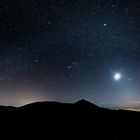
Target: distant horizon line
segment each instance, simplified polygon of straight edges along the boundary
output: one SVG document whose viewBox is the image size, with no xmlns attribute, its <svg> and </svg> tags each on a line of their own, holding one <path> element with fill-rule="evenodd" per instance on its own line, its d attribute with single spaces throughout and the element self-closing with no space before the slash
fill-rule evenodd
<svg viewBox="0 0 140 140">
<path fill-rule="evenodd" d="M 18 106 L 14 105 L 4 105 L 0 104 L 0 107 L 13 107 L 17 108 L 32 104 L 37 103 L 43 103 L 47 102 L 54 103 L 71 104 L 76 104 L 74 103 L 84 100 L 82 101 L 86 101 L 101 108 L 104 108 L 114 110 L 119 110 L 119 109 L 132 111 L 136 111 L 140 112 L 140 102 L 129 102 L 126 104 L 118 106 L 120 105 L 118 105 L 110 106 L 104 103 L 103 105 L 103 103 L 97 104 L 85 99 L 82 98 L 78 100 L 73 102 L 58 101 L 56 100 L 49 100 L 35 101 L 31 102 L 21 105 Z"/>
</svg>

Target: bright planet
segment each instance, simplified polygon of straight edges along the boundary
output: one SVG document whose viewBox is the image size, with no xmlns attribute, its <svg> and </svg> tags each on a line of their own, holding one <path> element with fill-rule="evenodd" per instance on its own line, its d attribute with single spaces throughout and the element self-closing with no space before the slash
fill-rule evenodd
<svg viewBox="0 0 140 140">
<path fill-rule="evenodd" d="M 122 77 L 120 73 L 115 73 L 114 75 L 114 79 L 115 81 L 119 81 Z"/>
</svg>

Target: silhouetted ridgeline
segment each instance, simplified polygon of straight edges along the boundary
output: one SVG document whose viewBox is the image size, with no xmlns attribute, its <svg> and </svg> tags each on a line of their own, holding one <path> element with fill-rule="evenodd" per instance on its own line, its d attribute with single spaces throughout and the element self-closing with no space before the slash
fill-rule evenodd
<svg viewBox="0 0 140 140">
<path fill-rule="evenodd" d="M 1 131 L 1 136 L 7 137 L 13 139 L 20 139 L 22 138 L 27 139 L 31 139 L 35 138 L 42 139 L 81 139 L 83 138 L 87 140 L 90 139 L 98 140 L 101 139 L 101 140 L 105 139 L 109 140 L 132 139 L 140 139 L 140 129 L 139 131 L 140 123 L 140 113 L 131 111 L 118 110 L 114 111 L 99 107 L 89 102 L 84 100 L 80 100 L 74 104 L 68 104 L 53 102 L 42 102 L 34 103 L 17 108 L 15 107 L 8 107 L 0 106 L 0 120 L 1 122 L 0 127 Z"/>
</svg>

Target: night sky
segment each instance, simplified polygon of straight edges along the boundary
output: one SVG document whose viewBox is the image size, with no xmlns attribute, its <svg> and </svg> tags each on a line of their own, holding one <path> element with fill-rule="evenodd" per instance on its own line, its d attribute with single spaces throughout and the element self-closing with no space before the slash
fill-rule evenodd
<svg viewBox="0 0 140 140">
<path fill-rule="evenodd" d="M 115 106 L 122 106 L 131 103 L 140 103 L 140 16 L 140 0 L 0 0 L 0 104 L 5 105 L 12 105 L 17 106 L 36 101 L 48 101 L 73 102 L 83 98 L 99 105 L 112 107 Z"/>
</svg>

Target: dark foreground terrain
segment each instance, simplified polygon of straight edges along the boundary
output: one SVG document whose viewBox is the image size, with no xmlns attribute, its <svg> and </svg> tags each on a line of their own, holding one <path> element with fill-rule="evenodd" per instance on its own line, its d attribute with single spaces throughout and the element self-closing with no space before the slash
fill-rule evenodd
<svg viewBox="0 0 140 140">
<path fill-rule="evenodd" d="M 43 102 L 35 103 L 24 106 L 18 108 L 14 107 L 6 107 L 0 106 L 0 139 L 29 139 L 34 139 L 36 138 L 40 140 L 43 139 L 66 139 L 64 140 L 71 139 L 82 139 L 89 140 L 87 139 L 98 140 L 118 140 L 122 139 L 125 140 L 130 139 L 134 140 L 136 139 L 140 139 L 140 113 L 131 111 L 117 110 L 115 111 L 102 108 L 99 107 L 84 100 L 80 100 L 74 104 L 66 104 L 54 102 Z"/>
</svg>

